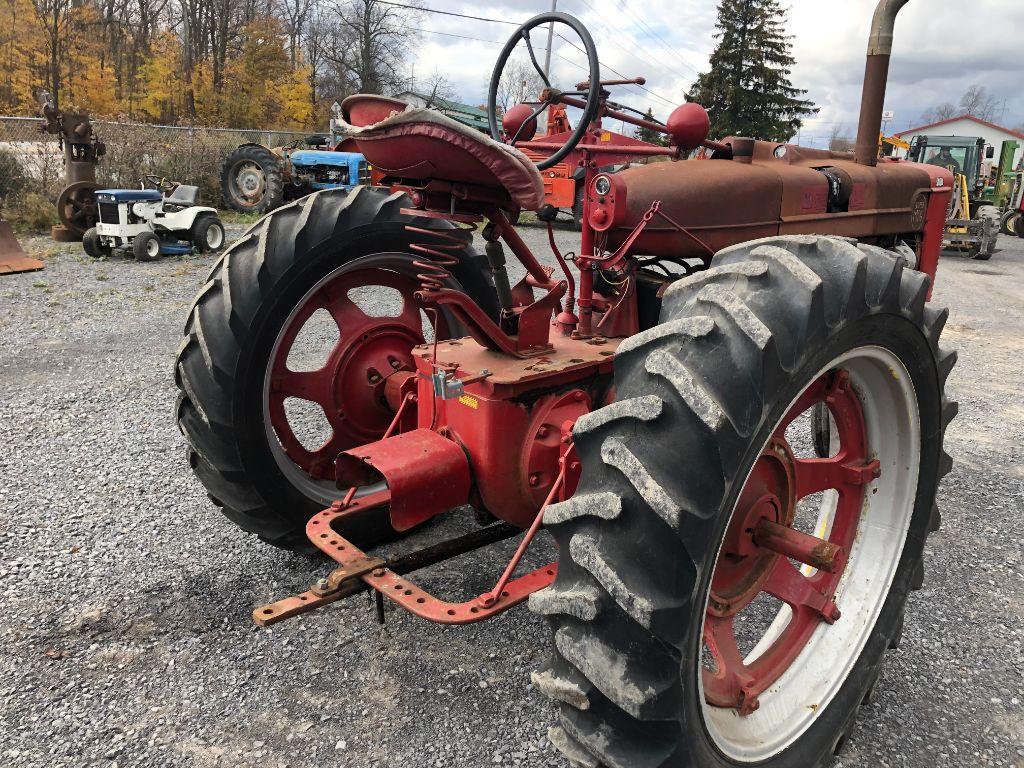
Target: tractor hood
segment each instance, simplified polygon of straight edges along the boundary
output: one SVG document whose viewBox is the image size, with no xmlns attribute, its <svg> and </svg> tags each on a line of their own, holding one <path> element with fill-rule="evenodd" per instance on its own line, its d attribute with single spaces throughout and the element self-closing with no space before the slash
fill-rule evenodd
<svg viewBox="0 0 1024 768">
<path fill-rule="evenodd" d="M 289 157 L 294 166 L 321 166 L 325 165 L 349 168 L 350 162 L 363 160 L 363 156 L 357 153 L 314 150 L 301 150 L 291 153 Z"/>
<path fill-rule="evenodd" d="M 102 189 L 95 192 L 96 199 L 100 202 L 115 203 L 130 202 L 153 201 L 158 201 L 162 199 L 162 195 L 158 190 L 142 189 Z"/>
</svg>

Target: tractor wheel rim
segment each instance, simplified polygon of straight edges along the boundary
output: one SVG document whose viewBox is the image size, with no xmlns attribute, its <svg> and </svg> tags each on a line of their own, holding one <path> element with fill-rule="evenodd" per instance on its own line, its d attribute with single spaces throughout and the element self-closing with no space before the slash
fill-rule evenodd
<svg viewBox="0 0 1024 768">
<path fill-rule="evenodd" d="M 920 425 L 917 399 L 907 369 L 891 351 L 874 346 L 855 349 L 833 360 L 790 405 L 745 482 L 717 558 L 705 610 L 702 661 L 698 669 L 698 687 L 705 727 L 719 749 L 734 761 L 756 763 L 780 753 L 798 739 L 822 713 L 845 682 L 874 627 L 899 564 L 913 510 L 920 456 Z M 821 493 L 813 529 L 804 531 L 842 547 L 832 573 L 791 562 L 789 558 L 760 546 L 749 533 L 763 516 L 787 527 L 794 524 L 788 494 L 797 500 Z M 832 427 L 832 458 L 796 457 L 785 438 L 786 427 L 822 399 L 828 404 Z M 742 611 L 764 591 L 782 604 L 765 631 L 743 637 L 752 647 L 744 653 L 737 642 L 736 623 Z"/>
<path fill-rule="evenodd" d="M 340 492 L 333 480 L 335 459 L 341 451 L 379 439 L 395 415 L 383 400 L 384 380 L 395 371 L 415 371 L 411 348 L 425 342 L 425 330 L 431 327 L 425 322 L 421 304 L 414 296 L 419 287 L 408 254 L 384 253 L 357 259 L 332 271 L 306 293 L 284 322 L 273 345 L 264 380 L 263 399 L 264 422 L 268 443 L 277 465 L 293 485 L 310 497 L 328 505 Z M 337 340 L 333 342 L 325 363 L 314 371 L 296 371 L 289 367 L 288 358 L 302 330 L 318 310 L 325 310 L 337 326 Z M 330 434 L 317 448 L 304 445 L 288 413 L 286 401 L 295 398 L 320 407 Z M 392 306 L 390 314 L 379 316 L 368 315 L 352 297 L 353 289 L 385 288 L 402 307 Z M 449 324 L 442 313 L 440 320 L 440 338 L 446 338 Z"/>
<path fill-rule="evenodd" d="M 206 233 L 206 240 L 207 244 L 211 249 L 216 250 L 222 245 L 223 239 L 223 233 L 219 225 L 215 224 L 212 224 L 208 226 Z"/>
<path fill-rule="evenodd" d="M 155 257 L 159 254 L 160 246 L 159 241 L 155 239 L 149 239 L 146 245 L 146 249 L 147 255 L 151 257 Z"/>
<path fill-rule="evenodd" d="M 235 186 L 241 196 L 250 201 L 256 201 L 262 198 L 266 184 L 266 176 L 262 168 L 256 164 L 245 160 L 237 169 L 235 177 Z"/>
</svg>

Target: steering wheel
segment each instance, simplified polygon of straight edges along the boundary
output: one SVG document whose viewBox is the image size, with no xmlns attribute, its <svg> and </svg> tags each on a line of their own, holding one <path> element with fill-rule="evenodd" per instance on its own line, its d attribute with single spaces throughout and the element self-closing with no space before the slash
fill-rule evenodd
<svg viewBox="0 0 1024 768">
<path fill-rule="evenodd" d="M 551 167 L 563 159 L 580 143 L 598 112 L 601 92 L 600 79 L 600 67 L 595 44 L 586 27 L 576 17 L 560 12 L 545 12 L 533 17 L 517 29 L 504 46 L 495 64 L 489 85 L 487 106 L 490 134 L 496 141 L 503 141 L 497 119 L 497 93 L 502 74 L 513 51 L 520 41 L 525 41 L 531 62 L 546 86 L 541 104 L 521 126 L 526 126 L 561 95 L 581 96 L 586 95 L 586 104 L 577 126 L 564 145 L 549 157 L 537 163 L 537 169 L 544 170 Z M 539 64 L 530 39 L 531 30 L 548 23 L 563 24 L 575 31 L 583 43 L 587 57 L 589 74 L 587 91 L 560 92 L 552 87 L 548 78 Z M 506 142 L 513 146 L 523 127 Z"/>
</svg>

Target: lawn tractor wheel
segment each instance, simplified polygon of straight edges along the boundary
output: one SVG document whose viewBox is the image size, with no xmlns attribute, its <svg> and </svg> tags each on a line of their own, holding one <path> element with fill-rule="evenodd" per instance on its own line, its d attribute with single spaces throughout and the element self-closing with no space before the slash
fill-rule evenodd
<svg viewBox="0 0 1024 768">
<path fill-rule="evenodd" d="M 224 161 L 221 172 L 221 187 L 224 203 L 234 210 L 244 213 L 264 213 L 275 209 L 284 202 L 284 176 L 280 158 L 264 146 L 256 144 L 245 144 L 236 148 Z"/>
<path fill-rule="evenodd" d="M 143 232 L 135 237 L 132 242 L 132 252 L 136 260 L 140 262 L 151 262 L 156 260 L 160 254 L 160 242 L 158 237 L 154 234 L 150 232 Z"/>
<path fill-rule="evenodd" d="M 304 527 L 310 517 L 346 494 L 334 484 L 334 462 L 340 451 L 380 439 L 394 416 L 383 394 L 388 376 L 414 369 L 411 348 L 433 337 L 435 329 L 415 295 L 419 286 L 412 244 L 431 244 L 434 236 L 408 232 L 406 224 L 451 233 L 449 222 L 416 218 L 401 212 L 409 197 L 373 187 L 319 191 L 285 206 L 262 219 L 219 257 L 192 308 L 176 363 L 177 420 L 187 440 L 190 465 L 217 505 L 239 526 L 278 546 L 307 549 Z M 491 316 L 497 318 L 496 300 L 468 236 L 447 284 L 470 295 Z M 364 547 L 392 534 L 386 510 L 350 520 L 342 534 Z M 465 334 L 454 319 L 442 311 L 436 332 L 440 338 Z"/>
<path fill-rule="evenodd" d="M 210 213 L 198 215 L 191 229 L 190 238 L 194 247 L 202 253 L 210 253 L 220 251 L 224 246 L 226 237 L 223 225 L 217 216 Z"/>
<path fill-rule="evenodd" d="M 989 260 L 995 253 L 1000 227 L 1000 217 L 997 207 L 990 205 L 980 206 L 977 212 L 977 218 L 983 222 L 983 232 L 989 236 L 982 242 L 973 247 L 970 252 L 971 258 L 977 260 Z"/>
<path fill-rule="evenodd" d="M 1000 233 L 1013 236 L 1019 236 L 1024 237 L 1024 232 L 1020 232 L 1021 217 L 1022 215 L 1020 211 L 1012 210 L 1008 210 L 1002 214 L 1000 221 Z"/>
<path fill-rule="evenodd" d="M 928 279 L 885 250 L 822 236 L 772 237 L 728 248 L 716 256 L 711 269 L 676 282 L 665 294 L 660 324 L 621 343 L 615 358 L 616 401 L 577 420 L 574 433 L 583 473 L 574 498 L 547 508 L 544 521 L 560 548 L 555 584 L 531 597 L 530 607 L 551 619 L 555 649 L 550 667 L 533 676 L 536 687 L 560 701 L 560 720 L 549 735 L 575 764 L 613 768 L 822 768 L 851 729 L 858 708 L 877 679 L 883 656 L 900 631 L 908 591 L 920 586 L 924 539 L 937 525 L 936 486 L 952 464 L 942 447 L 943 434 L 957 407 L 942 395 L 955 355 L 937 347 L 947 312 L 925 307 Z M 817 458 L 811 438 L 808 411 L 824 402 L 832 418 L 830 458 Z"/>
<path fill-rule="evenodd" d="M 86 254 L 93 258 L 101 258 L 108 257 L 111 252 L 111 248 L 102 243 L 95 227 L 90 227 L 84 234 L 82 240 L 83 248 Z"/>
</svg>

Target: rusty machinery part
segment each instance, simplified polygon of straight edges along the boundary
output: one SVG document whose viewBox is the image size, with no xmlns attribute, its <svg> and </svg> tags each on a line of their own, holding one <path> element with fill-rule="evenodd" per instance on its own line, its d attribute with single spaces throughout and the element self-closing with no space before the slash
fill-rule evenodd
<svg viewBox="0 0 1024 768">
<path fill-rule="evenodd" d="M 243 144 L 234 149 L 222 163 L 221 172 L 221 192 L 225 204 L 234 210 L 244 213 L 264 213 L 275 209 L 283 203 L 285 179 L 281 157 L 273 151 L 260 144 Z"/>
<path fill-rule="evenodd" d="M 559 547 L 558 578 L 552 587 L 531 597 L 530 607 L 552 620 L 555 650 L 551 667 L 533 678 L 540 689 L 561 702 L 561 720 L 551 739 L 582 764 L 664 766 L 814 768 L 827 764 L 853 722 L 855 711 L 876 680 L 885 650 L 898 642 L 907 592 L 921 586 L 924 539 L 939 525 L 935 488 L 953 464 L 942 448 L 943 431 L 958 409 L 942 393 L 956 356 L 937 346 L 947 313 L 924 305 L 929 281 L 881 249 L 828 238 L 797 236 L 735 246 L 718 254 L 710 271 L 677 282 L 665 295 L 661 325 L 621 344 L 616 360 L 616 402 L 577 422 L 574 438 L 584 469 L 576 497 L 547 511 L 545 520 Z M 794 442 L 789 427 L 823 401 L 836 425 L 834 448 L 825 459 Z"/>
<path fill-rule="evenodd" d="M 97 218 L 97 209 L 95 197 L 95 192 L 100 186 L 94 181 L 77 181 L 65 187 L 58 196 L 56 205 L 57 213 L 63 227 L 54 227 L 53 239 L 68 241 L 80 241 L 85 232 L 96 224 Z M 66 237 L 57 231 L 62 228 L 68 233 Z"/>
<path fill-rule="evenodd" d="M 11 274 L 41 270 L 44 266 L 43 262 L 28 256 L 16 238 L 8 223 L 0 219 L 0 275 Z"/>
<path fill-rule="evenodd" d="M 529 32 L 549 25 L 559 24 L 569 27 L 580 39 L 587 57 L 588 83 L 594 84 L 587 88 L 569 92 L 558 92 L 562 95 L 585 97 L 582 116 L 578 119 L 576 127 L 561 147 L 545 159 L 537 163 L 538 169 L 545 170 L 562 161 L 585 137 L 599 111 L 602 88 L 600 84 L 600 66 L 596 47 L 588 30 L 578 19 L 560 12 L 549 12 L 536 15 L 516 30 L 500 52 L 489 83 L 487 105 L 490 135 L 497 141 L 503 140 L 503 132 L 498 125 L 497 94 L 505 66 L 520 42 L 524 43 L 532 64 L 546 88 L 538 107 L 530 114 L 518 114 L 518 126 L 509 125 L 508 143 L 514 145 L 522 137 L 525 141 L 527 133 L 531 139 L 536 132 L 536 120 L 542 111 L 555 101 L 547 97 L 555 95 L 548 77 L 540 66 Z"/>
<path fill-rule="evenodd" d="M 310 516 L 343 495 L 330 478 L 339 451 L 380 438 L 394 413 L 386 397 L 388 380 L 411 369 L 411 348 L 424 340 L 425 326 L 413 293 L 418 285 L 409 244 L 427 239 L 405 231 L 414 218 L 400 212 L 410 199 L 377 187 L 352 190 L 324 190 L 274 212 L 264 225 L 232 246 L 218 261 L 192 308 L 176 367 L 178 424 L 189 441 L 189 463 L 216 503 L 233 522 L 277 545 L 302 548 L 307 542 L 303 527 Z M 466 291 L 492 318 L 497 316 L 494 300 L 470 246 L 459 253 L 446 287 Z M 363 547 L 391 531 L 385 511 L 366 520 L 350 519 L 341 532 Z M 327 426 L 320 444 L 303 443 L 295 432 L 304 415 L 289 413 L 289 402 L 323 413 L 312 421 Z M 296 354 L 317 347 L 319 359 L 289 368 L 294 346 Z M 385 301 L 363 312 L 371 285 L 387 295 Z M 450 225 L 436 220 L 421 225 L 444 233 Z M 450 318 L 441 312 L 441 337 L 451 332 Z"/>
</svg>

